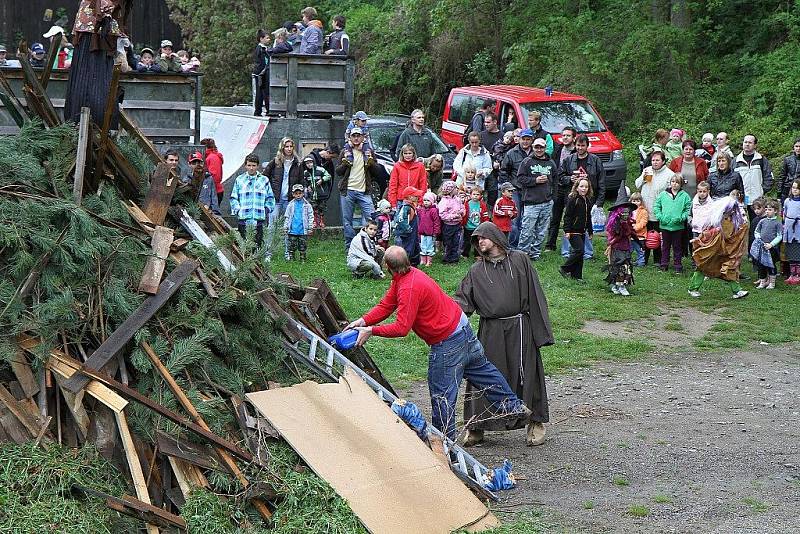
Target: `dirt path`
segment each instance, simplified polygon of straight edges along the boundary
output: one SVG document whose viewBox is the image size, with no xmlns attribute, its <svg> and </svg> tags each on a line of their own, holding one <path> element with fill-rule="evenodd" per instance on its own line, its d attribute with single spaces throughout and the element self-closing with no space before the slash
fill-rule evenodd
<svg viewBox="0 0 800 534">
<path fill-rule="evenodd" d="M 759 346 L 749 351 L 720 354 L 683 354 L 661 355 L 636 363 L 605 362 L 548 380 L 551 422 L 546 444 L 536 448 L 525 447 L 523 431 L 487 434 L 487 442 L 471 451 L 488 466 L 500 465 L 504 457 L 513 460 L 515 473 L 525 478 L 515 490 L 504 493 L 498 508 L 517 511 L 536 510 L 554 527 L 548 531 L 590 532 L 773 533 L 800 532 L 800 380 L 800 344 L 776 346 Z M 411 386 L 405 394 L 430 413 L 426 383 Z"/>
</svg>

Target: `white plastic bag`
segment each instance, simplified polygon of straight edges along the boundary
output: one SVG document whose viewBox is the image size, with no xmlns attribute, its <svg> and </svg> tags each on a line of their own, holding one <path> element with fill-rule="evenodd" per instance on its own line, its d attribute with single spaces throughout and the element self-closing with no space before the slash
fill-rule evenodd
<svg viewBox="0 0 800 534">
<path fill-rule="evenodd" d="M 591 210 L 591 217 L 593 232 L 595 233 L 599 233 L 604 231 L 607 220 L 606 216 L 602 208 L 595 205 Z"/>
</svg>

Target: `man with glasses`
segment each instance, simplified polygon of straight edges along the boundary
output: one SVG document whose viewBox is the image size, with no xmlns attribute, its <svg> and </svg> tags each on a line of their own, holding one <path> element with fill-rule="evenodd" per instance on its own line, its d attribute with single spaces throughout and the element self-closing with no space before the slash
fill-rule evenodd
<svg viewBox="0 0 800 534">
<path fill-rule="evenodd" d="M 522 224 L 518 247 L 519 250 L 527 254 L 532 261 L 536 261 L 540 259 L 542 247 L 552 214 L 553 201 L 552 197 L 553 185 L 557 175 L 557 169 L 555 164 L 546 153 L 546 140 L 542 138 L 534 138 L 532 145 L 533 149 L 533 154 L 522 161 L 520 165 L 517 180 L 522 187 L 521 196 L 523 207 L 522 212 Z"/>
<path fill-rule="evenodd" d="M 425 113 L 420 109 L 415 109 L 411 114 L 410 124 L 401 134 L 397 141 L 395 159 L 400 160 L 400 148 L 409 142 L 415 147 L 418 158 L 427 158 L 433 155 L 435 144 L 433 136 L 430 130 L 425 127 Z"/>
<path fill-rule="evenodd" d="M 340 163 L 336 168 L 336 175 L 340 178 L 339 185 L 341 209 L 345 242 L 345 250 L 347 251 L 354 236 L 354 231 L 352 223 L 355 206 L 360 206 L 362 218 L 370 218 L 375 209 L 370 192 L 373 174 L 377 169 L 377 165 L 364 157 L 364 134 L 360 128 L 356 127 L 351 130 L 349 139 L 342 153 L 352 153 L 352 163 L 345 155 L 341 158 Z"/>
</svg>

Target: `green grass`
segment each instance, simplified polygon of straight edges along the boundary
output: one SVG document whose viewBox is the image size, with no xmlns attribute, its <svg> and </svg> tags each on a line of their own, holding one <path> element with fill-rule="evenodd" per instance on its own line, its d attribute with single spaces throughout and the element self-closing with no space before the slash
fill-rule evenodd
<svg viewBox="0 0 800 534">
<path fill-rule="evenodd" d="M 754 513 L 762 513 L 768 510 L 768 505 L 762 501 L 758 499 L 750 497 L 742 498 L 742 502 L 751 508 Z"/>
<path fill-rule="evenodd" d="M 639 518 L 643 517 L 647 517 L 650 513 L 650 509 L 646 506 L 642 505 L 632 505 L 628 508 L 627 512 L 630 516 Z"/>
<path fill-rule="evenodd" d="M 672 502 L 672 498 L 668 495 L 662 494 L 657 494 L 653 496 L 653 502 L 661 504 L 665 504 L 670 503 Z"/>
<path fill-rule="evenodd" d="M 612 483 L 617 486 L 624 487 L 626 487 L 630 485 L 630 483 L 628 479 L 622 476 L 617 475 L 612 478 Z"/>
<path fill-rule="evenodd" d="M 594 509 L 595 505 L 593 501 L 591 500 L 587 500 L 582 503 L 582 507 L 587 510 L 589 510 Z"/>
<path fill-rule="evenodd" d="M 563 260 L 558 253 L 548 253 L 535 265 L 547 297 L 556 343 L 542 350 L 545 373 L 552 374 L 589 365 L 596 360 L 632 360 L 640 358 L 658 348 L 641 322 L 669 310 L 691 307 L 723 317 L 705 336 L 692 342 L 686 337 L 686 345 L 693 345 L 696 350 L 709 351 L 741 348 L 758 341 L 776 343 L 800 340 L 800 332 L 793 314 L 780 311 L 794 309 L 799 292 L 779 282 L 776 291 L 751 291 L 751 296 L 737 301 L 731 300 L 728 288 L 718 280 L 705 281 L 702 299 L 692 299 L 687 293 L 690 264 L 686 259 L 686 274 L 661 273 L 651 267 L 637 268 L 631 298 L 612 295 L 604 282 L 603 261 L 604 237 L 595 237 L 596 260 L 586 261 L 584 268 L 586 284 L 580 285 L 562 278 L 556 270 Z M 339 236 L 310 239 L 307 263 L 287 262 L 279 254 L 275 254 L 272 268 L 274 272 L 288 272 L 300 282 L 306 283 L 315 278 L 325 278 L 348 316 L 356 318 L 375 305 L 388 287 L 390 281 L 354 280 L 346 267 L 343 240 Z M 371 339 L 367 347 L 388 379 L 399 386 L 426 378 L 428 348 L 415 335 L 401 339 Z M 465 260 L 455 266 L 444 266 L 437 255 L 433 266 L 426 271 L 451 295 L 470 266 Z M 620 322 L 620 336 L 600 336 L 582 331 L 581 327 L 590 319 Z M 670 312 L 671 318 L 665 329 L 676 336 L 685 337 L 674 319 L 676 312 Z M 622 325 L 631 326 L 640 334 L 630 334 L 623 331 Z M 753 274 L 748 262 L 742 272 Z M 751 290 L 752 283 L 745 281 L 745 288 Z"/>
</svg>

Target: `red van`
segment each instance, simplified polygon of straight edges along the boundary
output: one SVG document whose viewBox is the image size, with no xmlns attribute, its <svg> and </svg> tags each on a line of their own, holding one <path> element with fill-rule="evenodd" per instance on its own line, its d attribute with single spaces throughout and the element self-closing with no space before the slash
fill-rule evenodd
<svg viewBox="0 0 800 534">
<path fill-rule="evenodd" d="M 600 157 L 606 173 L 606 191 L 617 191 L 621 182 L 625 180 L 626 166 L 621 144 L 589 100 L 580 95 L 551 91 L 549 97 L 544 89 L 523 86 L 505 85 L 461 87 L 452 89 L 443 112 L 441 136 L 446 143 L 455 145 L 458 150 L 463 146 L 462 137 L 475 112 L 485 100 L 492 99 L 497 102 L 494 110 L 498 117 L 501 131 L 510 119 L 514 127 L 527 128 L 528 111 L 537 110 L 542 114 L 541 127 L 550 133 L 555 141 L 559 141 L 561 132 L 565 126 L 572 126 L 580 133 L 586 133 L 590 140 L 590 151 Z"/>
</svg>

